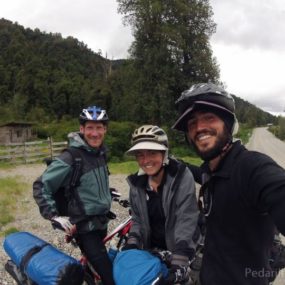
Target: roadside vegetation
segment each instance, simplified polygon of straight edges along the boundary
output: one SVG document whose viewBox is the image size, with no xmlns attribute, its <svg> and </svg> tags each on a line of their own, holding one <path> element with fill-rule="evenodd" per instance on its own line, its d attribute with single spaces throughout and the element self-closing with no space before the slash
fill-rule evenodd
<svg viewBox="0 0 285 285">
<path fill-rule="evenodd" d="M 252 134 L 253 128 L 248 126 L 249 125 L 244 124 L 240 124 L 239 126 L 239 130 L 237 135 L 236 137 L 241 140 L 244 145 L 247 144 Z"/>
<path fill-rule="evenodd" d="M 107 156 L 109 165 L 111 172 L 115 174 L 120 173 L 125 174 L 137 171 L 137 166 L 132 157 L 125 155 L 126 150 L 130 148 L 131 134 L 139 125 L 132 122 L 113 122 L 111 121 L 108 127 L 108 130 L 105 142 L 108 150 Z M 173 130 L 166 126 L 161 126 L 167 133 L 169 138 L 170 154 L 177 158 L 196 165 L 201 165 L 201 160 L 190 146 L 186 143 L 184 134 Z M 68 132 L 78 131 L 78 122 L 75 118 L 74 120 L 64 121 L 59 125 L 55 122 L 38 126 L 36 130 L 39 135 L 39 139 L 47 139 L 48 137 L 52 137 L 54 141 L 66 141 Z M 243 144 L 247 143 L 252 133 L 252 128 L 245 124 L 239 124 L 239 131 L 236 137 L 241 140 Z M 0 169 L 8 169 L 14 166 L 7 161 L 5 163 L 3 159 L 0 163 Z M 40 164 L 43 161 L 39 160 Z"/>
<path fill-rule="evenodd" d="M 138 169 L 136 161 L 131 157 L 125 156 L 125 151 L 129 148 L 130 144 L 129 144 L 131 133 L 136 126 L 132 123 L 111 123 L 106 143 L 110 148 L 110 154 L 112 155 L 108 164 L 109 168 L 111 174 L 128 174 L 135 173 Z M 15 177 L 11 178 L 4 178 L 0 179 L 0 234 L 5 234 L 18 230 L 14 228 L 9 228 L 4 231 L 2 230 L 4 226 L 14 221 L 14 217 L 17 209 L 17 202 L 23 197 L 30 185 L 23 183 L 19 177 Z M 170 155 L 174 155 L 175 157 L 184 161 L 198 166 L 201 165 L 202 161 L 186 143 L 183 135 L 175 133 L 172 130 L 165 128 L 169 134 L 170 146 Z M 245 125 L 241 124 L 239 130 L 237 137 L 242 140 L 243 144 L 247 143 L 252 133 L 252 128 L 250 128 Z M 43 131 L 43 134 L 47 135 L 52 130 L 52 134 L 56 137 L 61 139 L 63 138 L 64 128 L 59 130 L 51 126 Z M 14 165 L 2 162 L 0 164 L 0 169 L 12 169 Z M 70 131 L 72 131 L 73 125 L 75 128 L 75 121 L 74 124 L 69 125 Z"/>
<path fill-rule="evenodd" d="M 14 228 L 10 228 L 3 230 L 4 226 L 14 221 L 14 217 L 17 209 L 17 203 L 24 195 L 29 188 L 29 186 L 27 183 L 23 183 L 19 177 L 15 177 L 11 178 L 9 177 L 7 178 L 1 178 L 0 181 L 0 234 L 5 235 L 9 233 L 18 230 Z"/>
<path fill-rule="evenodd" d="M 285 118 L 280 116 L 278 118 L 278 125 L 273 125 L 269 127 L 269 131 L 271 131 L 274 135 L 280 139 L 280 140 L 285 141 Z"/>
<path fill-rule="evenodd" d="M 138 166 L 136 161 L 132 160 L 130 161 L 128 161 L 116 163 L 111 162 L 108 164 L 109 168 L 111 174 L 126 174 L 136 173 L 134 172 L 138 171 Z M 190 163 L 198 166 L 199 165 L 202 163 L 201 159 L 197 157 L 193 157 L 187 156 L 178 158 L 188 163 Z"/>
</svg>

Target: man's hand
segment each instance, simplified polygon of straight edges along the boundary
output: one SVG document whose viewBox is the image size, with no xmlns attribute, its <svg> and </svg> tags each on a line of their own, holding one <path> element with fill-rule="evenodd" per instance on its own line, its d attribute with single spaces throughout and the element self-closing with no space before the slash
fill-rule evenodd
<svg viewBox="0 0 285 285">
<path fill-rule="evenodd" d="M 172 255 L 170 251 L 166 250 L 160 250 L 155 248 L 150 251 L 151 253 L 152 254 L 157 257 L 163 262 L 167 265 L 168 268 L 171 267 L 171 261 Z"/>
<path fill-rule="evenodd" d="M 168 285 L 174 284 L 187 282 L 189 279 L 189 267 L 187 266 L 176 265 L 172 265 L 169 271 L 168 277 L 165 280 L 165 284 L 170 284 Z"/>
<path fill-rule="evenodd" d="M 120 198 L 121 196 L 121 195 L 117 189 L 113 188 L 109 188 L 111 195 L 112 198 Z"/>
<path fill-rule="evenodd" d="M 51 220 L 54 225 L 58 227 L 63 229 L 67 234 L 71 234 L 72 233 L 75 226 L 76 225 L 71 224 L 68 217 L 58 216 L 56 216 L 51 219 Z"/>
</svg>

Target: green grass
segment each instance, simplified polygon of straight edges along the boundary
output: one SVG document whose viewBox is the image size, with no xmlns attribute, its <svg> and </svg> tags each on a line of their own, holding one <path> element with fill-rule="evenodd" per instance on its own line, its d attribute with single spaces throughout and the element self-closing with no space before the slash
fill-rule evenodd
<svg viewBox="0 0 285 285">
<path fill-rule="evenodd" d="M 20 231 L 16 228 L 14 227 L 10 227 L 12 228 L 9 228 L 5 230 L 1 233 L 0 231 L 0 233 L 2 236 L 6 236 L 13 233 L 18 232 Z"/>
<path fill-rule="evenodd" d="M 113 174 L 129 174 L 134 173 L 138 171 L 138 165 L 136 161 L 125 161 L 127 162 L 111 163 L 113 162 L 108 163 L 109 169 L 112 175 Z M 191 157 L 187 156 L 185 157 L 181 157 L 182 160 L 188 163 L 190 163 L 198 166 L 201 165 L 202 161 L 200 158 L 196 157 Z"/>
<path fill-rule="evenodd" d="M 109 169 L 112 175 L 113 174 L 128 174 L 135 173 L 138 169 L 138 165 L 136 161 L 125 161 L 127 162 L 111 163 L 113 162 L 108 163 Z"/>
<path fill-rule="evenodd" d="M 237 135 L 234 137 L 241 140 L 244 145 L 248 143 L 250 137 L 251 137 L 253 130 L 253 128 L 248 126 L 249 125 L 245 124 L 240 123 L 239 125 L 239 129 Z"/>
<path fill-rule="evenodd" d="M 0 231 L 2 231 L 2 227 L 8 224 L 13 221 L 14 221 L 14 217 L 17 207 L 17 206 L 16 202 L 22 197 L 29 186 L 28 184 L 21 182 L 22 181 L 18 177 L 14 177 L 12 178 L 4 178 L 0 179 Z M 11 231 L 15 231 L 17 229 L 10 229 Z"/>
<path fill-rule="evenodd" d="M 202 163 L 203 162 L 201 158 L 197 157 L 191 157 L 188 156 L 180 158 L 184 161 L 184 162 L 192 164 L 198 166 L 200 166 Z"/>
<path fill-rule="evenodd" d="M 0 161 L 0 169 L 6 169 L 4 170 L 9 169 L 10 169 L 16 166 L 8 162 Z"/>
</svg>

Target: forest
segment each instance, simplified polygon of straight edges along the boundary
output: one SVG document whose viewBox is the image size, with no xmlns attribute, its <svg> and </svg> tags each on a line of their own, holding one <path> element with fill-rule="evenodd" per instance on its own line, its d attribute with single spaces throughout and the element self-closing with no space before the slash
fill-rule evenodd
<svg viewBox="0 0 285 285">
<path fill-rule="evenodd" d="M 208 0 L 196 1 L 176 1 L 146 0 L 138 1 L 118 0 L 119 11 L 124 17 L 124 22 L 132 27 L 134 40 L 129 49 L 129 55 L 127 59 L 111 60 L 89 49 L 86 44 L 73 37 L 63 38 L 59 32 L 49 33 L 35 29 L 26 28 L 7 19 L 0 19 L 0 124 L 11 121 L 32 122 L 41 134 L 41 127 L 52 123 L 57 124 L 77 118 L 82 108 L 92 105 L 96 105 L 106 109 L 112 122 L 127 124 L 132 127 L 137 124 L 146 123 L 162 125 L 168 128 L 172 125 L 176 117 L 175 101 L 183 91 L 195 83 L 206 82 L 224 83 L 220 80 L 219 64 L 213 54 L 209 41 L 210 37 L 215 33 L 216 25 L 212 20 L 213 13 Z M 261 126 L 270 123 L 278 125 L 278 118 L 262 110 L 235 95 L 236 112 L 239 122 L 250 127 Z"/>
</svg>

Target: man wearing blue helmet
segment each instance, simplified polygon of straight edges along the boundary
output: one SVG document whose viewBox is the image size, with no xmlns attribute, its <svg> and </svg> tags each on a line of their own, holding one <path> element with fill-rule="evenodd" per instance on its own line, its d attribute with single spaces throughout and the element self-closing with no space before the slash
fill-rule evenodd
<svg viewBox="0 0 285 285">
<path fill-rule="evenodd" d="M 106 111 L 94 106 L 82 110 L 79 117 L 80 131 L 68 134 L 69 144 L 69 151 L 65 151 L 60 155 L 50 164 L 42 175 L 34 184 L 34 197 L 39 207 L 42 216 L 61 226 L 67 233 L 71 233 L 76 226 L 80 247 L 89 261 L 101 277 L 102 281 L 104 285 L 114 285 L 111 263 L 102 240 L 107 234 L 108 215 L 111 205 L 111 196 L 109 188 L 109 174 L 106 162 L 106 151 L 103 142 L 107 129 L 108 117 Z M 79 181 L 72 190 L 72 194 L 68 195 L 68 217 L 61 216 L 57 209 L 54 197 L 54 193 L 58 191 L 61 187 L 67 187 L 75 167 L 72 155 L 75 151 L 80 158 L 81 164 L 81 172 Z"/>
</svg>

